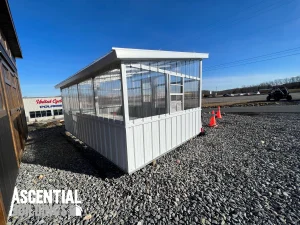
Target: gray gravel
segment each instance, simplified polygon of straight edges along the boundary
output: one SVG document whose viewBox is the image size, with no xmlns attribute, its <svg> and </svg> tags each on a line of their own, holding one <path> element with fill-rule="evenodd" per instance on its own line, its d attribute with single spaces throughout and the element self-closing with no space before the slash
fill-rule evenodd
<svg viewBox="0 0 300 225">
<path fill-rule="evenodd" d="M 102 172 L 92 164 L 72 145 L 61 134 L 63 128 L 53 128 L 35 131 L 30 134 L 33 139 L 29 143 L 23 158 L 17 182 L 18 189 L 78 189 L 82 200 L 83 217 L 74 217 L 56 218 L 52 217 L 40 218 L 10 218 L 11 224 L 80 224 L 221 224 L 300 224 L 300 114 L 268 114 L 253 116 L 231 115 L 227 113 L 219 123 L 218 128 L 210 129 L 206 127 L 207 136 L 195 138 L 158 160 L 156 168 L 150 165 L 131 175 L 125 175 L 112 166 L 104 167 Z M 208 123 L 210 114 L 203 114 L 204 124 Z M 91 218 L 84 221 L 84 217 L 91 213 Z M 37 179 L 41 175 L 45 176 L 41 179 Z"/>
</svg>

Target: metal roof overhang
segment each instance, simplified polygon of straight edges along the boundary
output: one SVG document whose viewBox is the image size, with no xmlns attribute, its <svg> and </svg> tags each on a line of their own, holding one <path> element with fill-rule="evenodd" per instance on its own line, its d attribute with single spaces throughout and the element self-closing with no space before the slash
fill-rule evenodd
<svg viewBox="0 0 300 225">
<path fill-rule="evenodd" d="M 0 28 L 5 37 L 8 44 L 14 57 L 18 58 L 22 58 L 22 54 L 21 49 L 17 35 L 16 31 L 11 14 L 8 2 L 7 0 L 1 0 L 0 3 Z"/>
<path fill-rule="evenodd" d="M 116 63 L 122 60 L 135 61 L 143 61 L 166 60 L 180 60 L 199 59 L 203 59 L 208 58 L 209 54 L 207 53 L 182 52 L 169 51 L 151 50 L 135 49 L 123 48 L 112 48 L 112 51 L 103 57 L 97 60 L 72 76 L 63 81 L 55 86 L 55 88 L 62 88 L 67 87 L 95 76 L 98 73 L 105 70 Z"/>
</svg>

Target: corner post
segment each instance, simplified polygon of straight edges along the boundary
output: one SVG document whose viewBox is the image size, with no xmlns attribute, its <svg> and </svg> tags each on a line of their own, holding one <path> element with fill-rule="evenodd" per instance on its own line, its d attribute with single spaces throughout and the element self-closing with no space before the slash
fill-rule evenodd
<svg viewBox="0 0 300 225">
<path fill-rule="evenodd" d="M 82 113 L 81 108 L 80 104 L 81 105 L 80 97 L 79 88 L 79 84 L 76 84 L 77 92 L 77 93 L 78 100 L 79 110 L 80 115 Z"/>
<path fill-rule="evenodd" d="M 92 82 L 93 96 L 93 104 L 95 116 L 97 116 L 97 112 L 96 101 L 95 86 L 95 82 L 94 84 L 95 81 L 95 78 L 92 78 Z"/>
<path fill-rule="evenodd" d="M 123 112 L 123 118 L 125 126 L 129 123 L 129 116 L 128 99 L 128 94 L 127 81 L 126 68 L 126 64 L 125 66 L 124 62 L 121 62 L 120 68 L 121 70 L 121 80 L 122 94 Z"/>
<path fill-rule="evenodd" d="M 199 63 L 199 76 L 200 80 L 199 93 L 199 106 L 201 109 L 202 111 L 202 60 L 200 60 Z"/>
</svg>

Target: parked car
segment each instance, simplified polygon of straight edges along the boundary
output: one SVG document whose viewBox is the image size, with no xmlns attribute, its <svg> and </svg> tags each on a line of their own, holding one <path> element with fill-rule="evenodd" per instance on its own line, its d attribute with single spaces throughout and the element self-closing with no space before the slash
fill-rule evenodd
<svg viewBox="0 0 300 225">
<path fill-rule="evenodd" d="M 223 94 L 223 97 L 233 97 L 234 95 L 235 94 L 230 94 L 226 93 L 228 94 Z"/>
</svg>

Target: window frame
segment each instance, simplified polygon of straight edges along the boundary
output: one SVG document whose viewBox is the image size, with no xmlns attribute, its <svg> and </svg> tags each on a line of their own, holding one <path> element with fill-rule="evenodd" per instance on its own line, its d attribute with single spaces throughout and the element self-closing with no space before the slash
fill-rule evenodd
<svg viewBox="0 0 300 225">
<path fill-rule="evenodd" d="M 176 75 L 169 75 L 169 93 L 170 97 L 169 108 L 170 115 L 171 114 L 179 112 L 184 111 L 184 77 L 179 75 L 175 76 Z M 175 102 L 172 99 L 173 95 L 174 97 L 175 95 L 177 100 L 177 96 L 180 96 L 181 100 L 181 110 L 172 111 L 172 102 Z M 172 87 L 181 87 L 181 88 L 180 92 L 172 92 Z M 177 79 L 176 80 L 174 84 L 172 81 L 172 79 L 173 77 Z"/>
<path fill-rule="evenodd" d="M 46 117 L 51 117 L 52 115 L 52 110 L 46 110 Z M 50 115 L 48 114 L 50 111 Z"/>
<path fill-rule="evenodd" d="M 12 78 L 10 70 L 4 65 L 2 63 L 2 71 L 4 71 L 3 75 L 5 83 L 9 85 L 10 86 L 12 86 L 12 83 L 11 76 Z"/>
<path fill-rule="evenodd" d="M 32 119 L 37 117 L 36 116 L 35 111 L 30 111 L 29 113 L 29 117 Z M 35 114 L 34 115 L 34 117 L 31 116 L 31 113 Z"/>
</svg>

